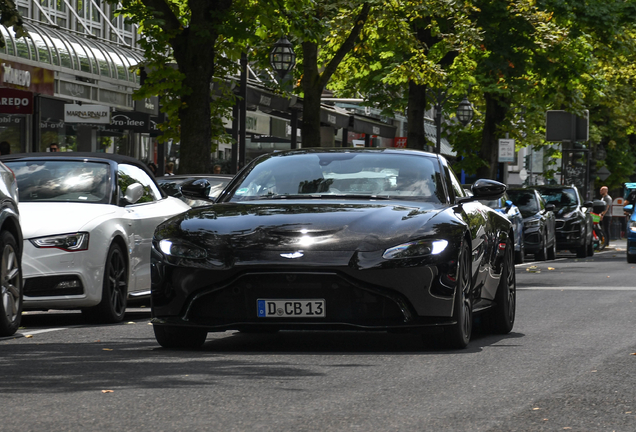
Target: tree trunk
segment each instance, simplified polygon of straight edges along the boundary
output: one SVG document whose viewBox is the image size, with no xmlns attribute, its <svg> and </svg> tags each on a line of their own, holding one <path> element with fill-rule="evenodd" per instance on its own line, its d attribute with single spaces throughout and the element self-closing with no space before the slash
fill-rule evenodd
<svg viewBox="0 0 636 432">
<path fill-rule="evenodd" d="M 504 122 L 508 109 L 508 102 L 491 93 L 485 93 L 484 96 L 486 104 L 486 110 L 482 136 L 482 140 L 480 156 L 488 165 L 480 167 L 477 171 L 477 178 L 496 179 L 498 168 L 498 139 L 501 138 L 498 133 L 498 125 Z"/>
<path fill-rule="evenodd" d="M 409 81 L 409 90 L 407 116 L 408 127 L 407 136 L 407 147 L 415 149 L 424 150 L 427 148 L 428 144 L 425 133 L 424 121 L 424 117 L 426 110 L 426 92 L 427 86 L 415 84 L 413 81 Z"/>
<path fill-rule="evenodd" d="M 301 127 L 301 131 L 302 147 L 320 147 L 321 143 L 320 126 L 320 119 L 321 99 L 323 88 L 320 80 L 317 63 L 318 49 L 318 45 L 313 42 L 302 42 L 304 68 L 302 82 L 302 89 L 304 94 L 303 105 L 303 115 Z"/>
</svg>

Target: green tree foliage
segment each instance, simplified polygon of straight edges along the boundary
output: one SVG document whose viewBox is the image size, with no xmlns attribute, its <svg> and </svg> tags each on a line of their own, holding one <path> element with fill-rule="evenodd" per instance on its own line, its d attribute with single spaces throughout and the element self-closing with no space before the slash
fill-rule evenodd
<svg viewBox="0 0 636 432">
<path fill-rule="evenodd" d="M 7 28 L 12 28 L 15 33 L 15 37 L 18 38 L 25 36 L 27 33 L 23 26 L 23 20 L 19 13 L 13 0 L 0 0 L 0 23 Z M 5 42 L 4 38 L 0 38 L 0 48 L 5 48 Z"/>
</svg>

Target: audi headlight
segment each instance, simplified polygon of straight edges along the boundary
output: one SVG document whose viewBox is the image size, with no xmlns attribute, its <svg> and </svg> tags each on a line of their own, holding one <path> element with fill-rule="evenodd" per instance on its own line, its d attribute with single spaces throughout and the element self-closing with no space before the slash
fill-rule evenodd
<svg viewBox="0 0 636 432">
<path fill-rule="evenodd" d="M 56 248 L 71 252 L 87 250 L 89 243 L 89 233 L 83 232 L 78 232 L 80 233 L 65 234 L 35 238 L 29 240 L 36 248 Z"/>
<path fill-rule="evenodd" d="M 433 241 L 429 240 L 420 240 L 402 244 L 385 250 L 383 254 L 383 259 L 390 259 L 413 258 L 439 254 L 444 251 L 448 244 L 448 240 L 437 240 Z"/>
<path fill-rule="evenodd" d="M 165 255 L 173 257 L 189 259 L 204 259 L 208 256 L 206 250 L 198 246 L 186 241 L 178 239 L 171 240 L 169 239 L 164 239 L 159 241 L 159 248 Z"/>
</svg>

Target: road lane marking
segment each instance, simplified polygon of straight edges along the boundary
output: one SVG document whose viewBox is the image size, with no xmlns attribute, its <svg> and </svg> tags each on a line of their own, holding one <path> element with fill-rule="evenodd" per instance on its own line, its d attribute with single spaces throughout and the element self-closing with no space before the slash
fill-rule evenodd
<svg viewBox="0 0 636 432">
<path fill-rule="evenodd" d="M 564 286 L 560 287 L 540 286 L 522 286 L 524 287 L 517 286 L 517 290 L 549 290 L 558 291 L 573 290 L 596 291 L 636 291 L 636 287 L 605 287 L 601 288 L 597 287 L 581 286 Z"/>
<path fill-rule="evenodd" d="M 51 328 L 49 329 L 36 330 L 32 331 L 20 332 L 19 333 L 25 336 L 28 335 L 32 335 L 50 332 L 69 329 L 67 328 Z"/>
</svg>

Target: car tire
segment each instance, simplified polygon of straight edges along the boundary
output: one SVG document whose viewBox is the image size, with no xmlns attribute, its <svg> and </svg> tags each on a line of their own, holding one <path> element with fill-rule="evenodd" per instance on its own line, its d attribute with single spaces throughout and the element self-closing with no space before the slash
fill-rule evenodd
<svg viewBox="0 0 636 432">
<path fill-rule="evenodd" d="M 547 258 L 548 260 L 552 260 L 556 259 L 556 240 L 554 240 L 552 246 L 548 249 L 547 254 Z"/>
<path fill-rule="evenodd" d="M 590 257 L 594 256 L 595 249 L 594 246 L 593 238 L 590 238 L 590 240 L 588 244 L 587 245 L 587 256 Z"/>
<path fill-rule="evenodd" d="M 17 331 L 20 325 L 23 303 L 22 276 L 20 257 L 18 250 L 17 243 L 13 235 L 7 231 L 3 231 L 0 235 L 0 309 L 0 336 L 11 336 Z"/>
<path fill-rule="evenodd" d="M 128 260 L 121 247 L 117 244 L 113 243 L 108 252 L 104 270 L 102 292 L 102 298 L 99 304 L 92 308 L 83 309 L 82 311 L 88 321 L 99 323 L 114 323 L 121 322 L 124 317 L 127 305 L 128 283 Z"/>
<path fill-rule="evenodd" d="M 515 264 L 523 264 L 525 260 L 525 255 L 523 249 L 523 248 L 519 251 L 515 251 Z"/>
<path fill-rule="evenodd" d="M 514 325 L 516 313 L 516 273 L 512 258 L 512 253 L 508 251 L 509 242 L 506 248 L 506 255 L 504 259 L 502 271 L 498 288 L 495 297 L 495 304 L 494 308 L 490 313 L 490 329 L 493 333 L 500 334 L 507 334 L 511 332 Z"/>
<path fill-rule="evenodd" d="M 628 252 L 627 257 L 627 262 L 630 263 L 636 263 L 636 254 L 629 254 Z"/>
<path fill-rule="evenodd" d="M 547 244 L 546 235 L 545 232 L 542 236 L 541 245 L 539 251 L 536 252 L 534 257 L 536 261 L 545 261 L 547 257 Z"/>
<path fill-rule="evenodd" d="M 457 280 L 456 292 L 454 298 L 454 309 L 453 318 L 456 322 L 452 325 L 445 328 L 444 337 L 444 343 L 447 347 L 455 349 L 461 349 L 466 348 L 471 338 L 473 325 L 472 300 L 471 301 L 472 281 L 471 267 L 470 260 L 471 256 L 469 248 L 467 244 L 463 241 L 458 259 L 456 282 Z"/>
<path fill-rule="evenodd" d="M 587 251 L 587 244 L 583 244 L 583 245 L 576 249 L 576 257 L 579 258 L 586 258 L 588 254 Z"/>
<path fill-rule="evenodd" d="M 204 344 L 207 337 L 207 331 L 199 328 L 177 326 L 157 325 L 153 325 L 154 334 L 157 341 L 162 347 L 170 349 L 198 349 Z"/>
</svg>

